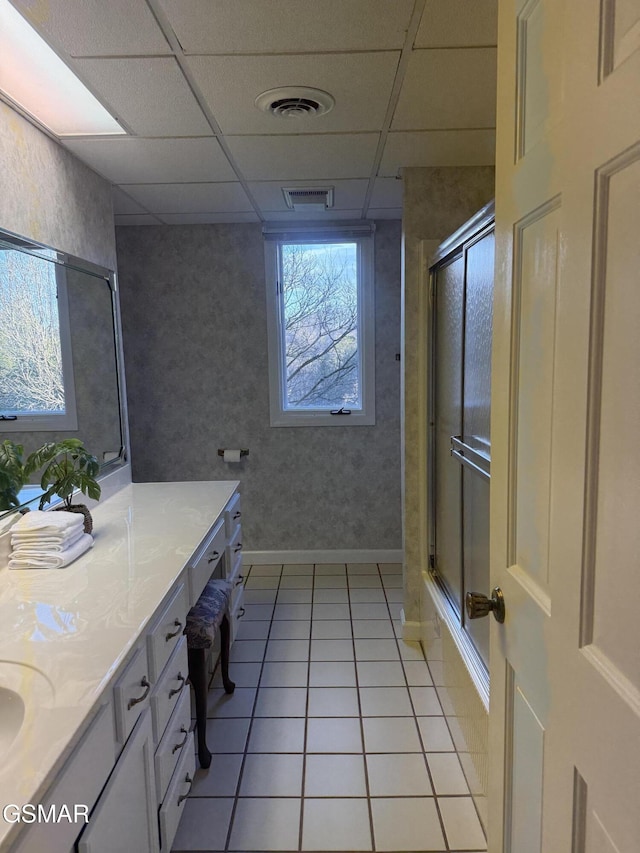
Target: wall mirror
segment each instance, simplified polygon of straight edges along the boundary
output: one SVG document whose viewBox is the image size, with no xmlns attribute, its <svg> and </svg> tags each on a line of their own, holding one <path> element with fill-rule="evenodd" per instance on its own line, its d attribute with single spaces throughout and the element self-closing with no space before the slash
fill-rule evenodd
<svg viewBox="0 0 640 853">
<path fill-rule="evenodd" d="M 109 270 L 0 230 L 0 441 L 7 439 L 24 446 L 24 457 L 46 442 L 75 437 L 82 440 L 86 448 L 98 458 L 102 475 L 126 461 L 126 430 L 123 408 L 119 332 L 114 274 Z M 41 491 L 39 487 L 25 489 L 25 501 L 33 501 Z"/>
</svg>

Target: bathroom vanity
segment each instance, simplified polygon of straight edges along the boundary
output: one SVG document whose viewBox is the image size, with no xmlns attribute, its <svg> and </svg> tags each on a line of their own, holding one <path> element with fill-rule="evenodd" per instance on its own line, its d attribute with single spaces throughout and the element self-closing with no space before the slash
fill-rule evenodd
<svg viewBox="0 0 640 853">
<path fill-rule="evenodd" d="M 91 550 L 65 569 L 46 571 L 0 571 L 0 705 L 0 748 L 3 753 L 0 774 L 0 803 L 42 805 L 51 818 L 65 804 L 73 819 L 75 806 L 86 807 L 90 821 L 69 822 L 16 823 L 17 809 L 10 809 L 0 822 L 0 850 L 15 853 L 70 853 L 114 853 L 118 851 L 169 851 L 196 768 L 187 677 L 187 648 L 183 632 L 186 615 L 213 573 L 232 580 L 231 641 L 242 613 L 242 548 L 240 495 L 236 481 L 130 484 L 93 510 L 95 543 Z"/>
</svg>

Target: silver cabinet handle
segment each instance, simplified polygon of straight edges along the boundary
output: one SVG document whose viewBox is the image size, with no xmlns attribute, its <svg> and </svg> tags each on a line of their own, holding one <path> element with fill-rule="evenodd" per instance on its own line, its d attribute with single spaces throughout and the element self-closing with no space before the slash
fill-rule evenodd
<svg viewBox="0 0 640 853">
<path fill-rule="evenodd" d="M 209 564 L 215 561 L 220 555 L 218 551 L 213 551 L 210 556 L 208 560 Z"/>
<path fill-rule="evenodd" d="M 179 805 L 188 797 L 192 787 L 193 781 L 188 773 L 187 773 L 184 781 L 189 784 L 189 787 L 186 794 L 178 796 L 177 805 Z"/>
<path fill-rule="evenodd" d="M 238 614 L 237 618 L 239 619 L 243 617 L 244 616 L 246 611 L 244 606 L 243 606 L 238 609 Z"/>
<path fill-rule="evenodd" d="M 175 678 L 180 680 L 181 684 L 179 688 L 172 689 L 169 693 L 169 699 L 175 695 L 180 693 L 185 686 L 186 680 L 180 671 Z"/>
<path fill-rule="evenodd" d="M 234 552 L 238 553 L 241 549 L 242 551 L 242 543 L 237 543 L 237 544 L 234 548 Z"/>
<path fill-rule="evenodd" d="M 172 750 L 172 755 L 183 747 L 187 740 L 189 735 L 189 731 L 186 727 L 181 725 L 180 732 L 185 734 L 185 737 L 179 743 L 175 744 Z"/>
<path fill-rule="evenodd" d="M 165 636 L 165 641 L 167 642 L 171 639 L 179 634 L 182 631 L 183 625 L 177 618 L 173 624 L 177 627 L 177 631 L 167 633 Z"/>
<path fill-rule="evenodd" d="M 144 692 L 140 697 L 136 698 L 130 699 L 127 706 L 127 710 L 131 710 L 135 705 L 141 702 L 146 698 L 150 691 L 151 685 L 146 676 L 144 676 L 140 682 L 140 686 L 144 687 L 146 688 Z"/>
<path fill-rule="evenodd" d="M 233 519 L 236 520 L 240 518 L 241 516 L 241 511 L 237 511 L 233 516 Z"/>
<path fill-rule="evenodd" d="M 235 586 L 238 586 L 242 584 L 244 579 L 244 575 L 240 574 L 235 584 Z"/>
</svg>

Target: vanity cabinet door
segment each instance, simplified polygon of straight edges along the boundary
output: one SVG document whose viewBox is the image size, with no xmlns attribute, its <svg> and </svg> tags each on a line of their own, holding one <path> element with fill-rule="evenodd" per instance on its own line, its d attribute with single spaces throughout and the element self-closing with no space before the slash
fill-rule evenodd
<svg viewBox="0 0 640 853">
<path fill-rule="evenodd" d="M 132 853 L 136 851 L 147 853 L 159 853 L 159 841 L 155 779 L 153 762 L 154 750 L 150 715 L 148 711 L 141 716 L 120 757 L 77 845 L 78 853 Z"/>
</svg>

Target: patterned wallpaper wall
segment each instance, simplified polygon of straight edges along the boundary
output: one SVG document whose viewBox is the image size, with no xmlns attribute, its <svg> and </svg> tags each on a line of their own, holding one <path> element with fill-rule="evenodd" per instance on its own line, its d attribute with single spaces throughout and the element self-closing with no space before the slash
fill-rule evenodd
<svg viewBox="0 0 640 853">
<path fill-rule="evenodd" d="M 247 550 L 350 549 L 396 549 L 401 547 L 400 458 L 400 362 L 395 359 L 400 347 L 401 223 L 380 220 L 375 236 L 376 302 L 376 426 L 270 428 L 269 419 L 266 310 L 263 243 L 260 225 L 246 224 L 198 226 L 130 227 L 116 229 L 134 481 L 238 479 L 242 482 L 244 543 Z M 239 465 L 226 465 L 217 454 L 217 448 L 249 448 L 250 456 Z"/>
</svg>

